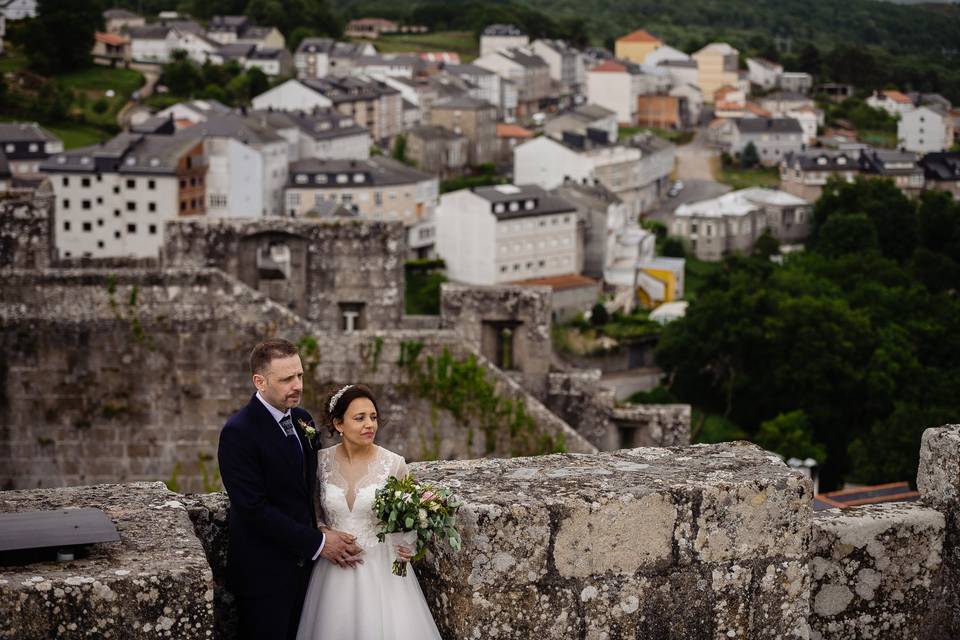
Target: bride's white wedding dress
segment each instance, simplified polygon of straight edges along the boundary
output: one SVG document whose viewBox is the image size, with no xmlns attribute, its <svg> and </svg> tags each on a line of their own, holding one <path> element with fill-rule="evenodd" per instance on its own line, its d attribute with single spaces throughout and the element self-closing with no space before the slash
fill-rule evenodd
<svg viewBox="0 0 960 640">
<path fill-rule="evenodd" d="M 362 550 L 363 563 L 351 568 L 342 568 L 321 558 L 315 562 L 298 630 L 297 640 L 428 640 L 440 637 L 412 568 L 409 564 L 406 577 L 392 574 L 392 562 L 387 543 L 379 543 L 376 537 L 378 521 L 372 509 L 376 490 L 384 485 L 389 476 L 404 477 L 408 472 L 402 457 L 378 446 L 365 474 L 355 479 L 348 478 L 342 471 L 335 453 L 340 445 L 320 450 L 318 469 L 324 524 L 330 528 L 355 535 Z"/>
</svg>

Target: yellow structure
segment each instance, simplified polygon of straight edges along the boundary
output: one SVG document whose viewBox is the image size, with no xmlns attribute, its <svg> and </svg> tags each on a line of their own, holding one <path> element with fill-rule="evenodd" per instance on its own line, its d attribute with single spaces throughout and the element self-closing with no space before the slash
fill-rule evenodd
<svg viewBox="0 0 960 640">
<path fill-rule="evenodd" d="M 675 265 L 666 265 L 662 267 L 656 266 L 645 266 L 640 268 L 640 276 L 636 293 L 639 304 L 648 309 L 652 309 L 663 303 L 672 302 L 678 299 L 678 277 L 675 268 L 669 268 Z M 684 266 L 678 267 L 682 270 Z"/>
<path fill-rule="evenodd" d="M 698 66 L 698 85 L 705 101 L 712 101 L 716 91 L 726 85 L 737 86 L 738 80 L 739 52 L 729 44 L 723 43 L 712 43 L 692 55 Z"/>
<path fill-rule="evenodd" d="M 662 47 L 664 43 L 658 38 L 644 30 L 638 30 L 617 39 L 615 43 L 615 54 L 616 58 L 630 61 L 639 64 L 644 63 L 647 56 L 658 48 Z"/>
</svg>

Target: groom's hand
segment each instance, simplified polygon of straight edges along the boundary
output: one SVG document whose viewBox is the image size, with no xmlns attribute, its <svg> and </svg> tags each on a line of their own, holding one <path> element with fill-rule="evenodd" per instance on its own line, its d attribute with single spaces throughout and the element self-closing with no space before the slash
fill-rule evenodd
<svg viewBox="0 0 960 640">
<path fill-rule="evenodd" d="M 357 545 L 355 536 L 347 533 L 334 530 L 325 530 L 325 541 L 321 552 L 321 556 L 332 563 L 345 568 L 354 566 L 363 562 L 359 557 L 363 550 Z"/>
</svg>

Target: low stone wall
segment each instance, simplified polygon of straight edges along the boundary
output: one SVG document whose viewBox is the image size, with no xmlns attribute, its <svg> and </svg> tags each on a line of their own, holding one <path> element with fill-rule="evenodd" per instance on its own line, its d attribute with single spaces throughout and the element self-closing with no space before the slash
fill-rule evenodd
<svg viewBox="0 0 960 640">
<path fill-rule="evenodd" d="M 691 407 L 687 405 L 637 405 L 615 406 L 614 393 L 601 385 L 601 372 L 597 368 L 592 370 L 558 373 L 551 373 L 548 377 L 546 404 L 551 410 L 576 428 L 577 432 L 599 449 L 607 451 L 644 446 L 684 446 L 690 443 L 690 429 Z"/>
<path fill-rule="evenodd" d="M 53 251 L 53 218 L 52 213 L 53 197 L 15 196 L 11 197 L 0 194 L 0 268 L 37 269 L 47 268 L 51 263 Z"/>
<path fill-rule="evenodd" d="M 181 500 L 159 482 L 6 492 L 0 493 L 0 513 L 87 507 L 101 508 L 114 523 L 121 537 L 120 542 L 90 545 L 88 556 L 64 563 L 49 562 L 0 567 L 0 637 L 21 640 L 66 640 L 96 638 L 148 638 L 209 639 L 214 626 L 213 577 L 203 549 Z"/>
<path fill-rule="evenodd" d="M 938 637 L 934 603 L 941 585 L 945 516 L 936 510 L 913 503 L 891 503 L 817 512 L 812 520 L 810 612 L 811 640 L 909 639 Z"/>
<path fill-rule="evenodd" d="M 325 392 L 344 383 L 367 382 L 383 399 L 389 423 L 382 432 L 382 443 L 412 460 L 461 458 L 541 452 L 541 435 L 564 444 L 567 451 L 590 453 L 596 449 L 502 371 L 465 346 L 454 331 L 368 331 L 336 335 L 318 331 L 317 327 L 216 269 L 6 271 L 0 282 L 0 449 L 0 487 L 8 489 L 165 479 L 180 491 L 210 491 L 221 488 L 215 459 L 219 432 L 227 418 L 246 403 L 253 391 L 246 362 L 251 346 L 270 336 L 282 336 L 299 343 L 307 375 L 303 405 L 320 421 Z M 501 397 L 522 402 L 537 427 L 520 446 L 505 423 L 491 447 L 478 431 L 477 416 L 459 416 L 412 392 L 409 361 L 414 350 L 421 361 L 440 358 L 445 351 L 461 362 L 473 356 Z"/>
<path fill-rule="evenodd" d="M 932 637 L 936 640 L 953 640 L 960 637 L 960 425 L 949 425 L 944 427 L 925 430 L 922 438 L 917 483 L 924 504 L 936 509 L 945 515 L 945 528 L 942 587 L 936 597 L 936 605 L 932 610 L 935 625 L 942 631 Z"/>
<path fill-rule="evenodd" d="M 806 635 L 809 589 L 806 566 L 811 492 L 808 483 L 772 455 L 745 443 L 670 449 L 636 449 L 592 456 L 548 456 L 524 459 L 421 463 L 412 468 L 420 477 L 453 486 L 467 501 L 462 514 L 463 551 L 455 555 L 442 547 L 418 568 L 427 598 L 445 638 L 748 638 L 800 638 Z"/>
<path fill-rule="evenodd" d="M 624 435 L 622 446 L 683 446 L 690 443 L 691 405 L 673 404 L 658 405 L 650 404 L 648 405 L 630 405 L 616 408 L 613 412 L 613 419 Z"/>
</svg>

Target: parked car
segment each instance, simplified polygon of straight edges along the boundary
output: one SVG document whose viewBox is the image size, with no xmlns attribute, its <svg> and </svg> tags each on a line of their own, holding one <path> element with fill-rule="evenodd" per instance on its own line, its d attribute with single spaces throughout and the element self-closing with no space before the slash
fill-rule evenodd
<svg viewBox="0 0 960 640">
<path fill-rule="evenodd" d="M 683 182 L 681 180 L 677 180 L 668 190 L 668 197 L 675 197 L 683 190 L 684 186 Z"/>
</svg>

